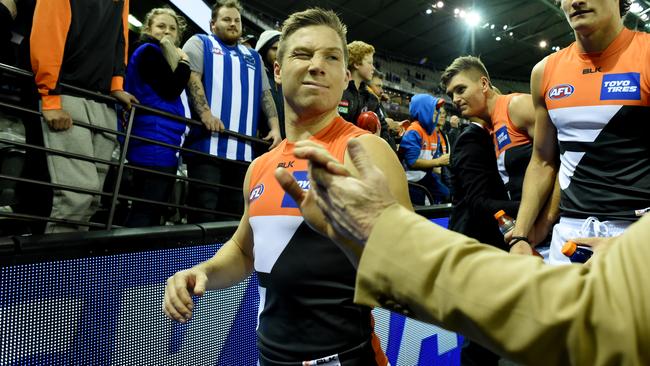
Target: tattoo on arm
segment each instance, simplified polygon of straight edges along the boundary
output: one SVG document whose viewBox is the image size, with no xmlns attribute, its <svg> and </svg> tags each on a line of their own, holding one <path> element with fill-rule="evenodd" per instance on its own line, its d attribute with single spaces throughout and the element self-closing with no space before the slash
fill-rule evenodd
<svg viewBox="0 0 650 366">
<path fill-rule="evenodd" d="M 263 92 L 262 101 L 262 107 L 265 114 L 268 120 L 272 119 L 273 118 L 278 118 L 278 115 L 274 100 L 272 94 L 270 90 L 267 90 Z"/>
<path fill-rule="evenodd" d="M 210 108 L 208 104 L 203 85 L 200 79 L 200 74 L 192 72 L 188 82 L 189 97 L 196 112 L 200 115 L 207 111 L 210 112 Z"/>
</svg>

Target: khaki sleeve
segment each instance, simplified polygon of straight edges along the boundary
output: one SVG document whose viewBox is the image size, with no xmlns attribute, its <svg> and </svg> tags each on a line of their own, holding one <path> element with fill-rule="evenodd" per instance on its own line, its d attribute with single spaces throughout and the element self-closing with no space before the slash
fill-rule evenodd
<svg viewBox="0 0 650 366">
<path fill-rule="evenodd" d="M 566 364 L 605 364 L 622 355 L 634 359 L 629 364 L 648 364 L 638 360 L 637 335 L 628 328 L 638 326 L 624 304 L 630 301 L 632 289 L 624 290 L 619 282 L 632 276 L 630 285 L 648 289 L 639 282 L 650 277 L 647 264 L 629 267 L 622 273 L 622 265 L 611 265 L 631 250 L 632 246 L 618 246 L 619 254 L 602 256 L 590 269 L 581 265 L 547 266 L 537 257 L 511 255 L 459 234 L 444 229 L 394 204 L 381 215 L 367 243 L 358 268 L 355 302 L 371 306 L 381 306 L 462 334 L 515 361 L 533 365 Z M 646 317 L 648 313 L 647 300 L 647 289 L 636 301 L 639 313 L 645 306 Z M 619 301 L 611 298 L 613 289 L 617 289 Z M 644 319 L 643 327 L 648 327 L 648 320 Z M 650 237 L 647 229 L 644 238 Z"/>
</svg>

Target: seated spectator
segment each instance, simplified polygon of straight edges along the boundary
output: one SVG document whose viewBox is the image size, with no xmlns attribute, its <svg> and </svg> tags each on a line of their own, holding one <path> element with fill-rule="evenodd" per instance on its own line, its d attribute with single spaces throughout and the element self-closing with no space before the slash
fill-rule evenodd
<svg viewBox="0 0 650 366">
<path fill-rule="evenodd" d="M 181 96 L 190 76 L 188 56 L 178 47 L 181 35 L 186 25 L 185 20 L 170 8 L 157 8 L 150 11 L 146 16 L 139 45 L 131 57 L 127 69 L 126 90 L 138 98 L 142 104 L 176 115 L 185 116 L 188 109 L 184 106 Z M 128 148 L 127 157 L 131 165 L 170 174 L 176 174 L 178 163 L 178 150 L 131 138 Z M 186 124 L 163 116 L 136 111 L 131 134 L 177 146 L 181 145 L 187 129 Z M 171 177 L 134 170 L 134 194 L 140 198 L 167 203 L 171 193 L 175 179 Z M 159 225 L 165 207 L 134 201 L 126 225 L 130 227 L 153 226 Z"/>
<path fill-rule="evenodd" d="M 444 113 L 444 100 L 425 94 L 419 94 L 412 97 L 409 109 L 412 122 L 402 138 L 400 145 L 400 155 L 409 181 L 424 186 L 433 197 L 435 203 L 447 202 L 449 195 L 449 189 L 441 182 L 441 167 L 449 165 L 449 153 L 443 152 L 439 142 L 440 136 L 437 130 L 438 121 Z M 426 195 L 422 190 L 410 186 L 411 201 L 416 205 L 426 205 Z"/>
</svg>

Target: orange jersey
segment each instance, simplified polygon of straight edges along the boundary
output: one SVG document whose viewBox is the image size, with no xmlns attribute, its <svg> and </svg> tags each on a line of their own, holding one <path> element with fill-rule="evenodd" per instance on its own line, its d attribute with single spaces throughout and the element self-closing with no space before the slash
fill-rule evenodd
<svg viewBox="0 0 650 366">
<path fill-rule="evenodd" d="M 559 179 L 562 190 L 561 210 L 564 216 L 583 218 L 593 215 L 601 219 L 636 220 L 650 205 L 650 107 L 650 69 L 647 61 L 650 57 L 650 35 L 624 29 L 603 53 L 584 54 L 576 43 L 548 57 L 544 71 L 541 92 L 544 96 L 549 115 L 556 129 L 560 153 Z"/>
<path fill-rule="evenodd" d="M 524 176 L 532 151 L 532 141 L 526 131 L 522 131 L 513 124 L 509 114 L 509 105 L 513 97 L 520 94 L 515 93 L 511 94 L 498 96 L 491 117 L 493 139 L 496 153 L 498 170 L 511 199 L 520 200 Z"/>
<path fill-rule="evenodd" d="M 294 145 L 285 139 L 279 146 L 257 159 L 252 169 L 249 187 L 249 222 L 253 232 L 254 248 L 254 265 L 259 281 L 260 302 L 258 318 L 258 343 L 260 358 L 283 362 L 318 360 L 350 349 L 364 342 L 368 342 L 377 345 L 372 328 L 372 322 L 369 308 L 353 304 L 355 277 L 355 270 L 345 255 L 333 242 L 312 230 L 305 222 L 295 201 L 281 188 L 274 175 L 276 167 L 283 167 L 293 174 L 301 187 L 307 191 L 310 187 L 307 171 L 308 165 L 307 160 L 299 160 L 293 155 Z M 348 140 L 369 133 L 337 117 L 325 128 L 309 139 L 325 146 L 338 161 L 343 161 Z M 387 360 L 380 348 L 375 348 L 372 363 L 369 359 L 364 364 L 386 365 Z"/>
</svg>

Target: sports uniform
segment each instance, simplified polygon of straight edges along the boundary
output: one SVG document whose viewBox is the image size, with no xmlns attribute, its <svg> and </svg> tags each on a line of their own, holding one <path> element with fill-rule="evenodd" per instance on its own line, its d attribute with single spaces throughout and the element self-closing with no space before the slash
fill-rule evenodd
<svg viewBox="0 0 650 366">
<path fill-rule="evenodd" d="M 296 203 L 280 186 L 274 176 L 275 168 L 281 166 L 289 170 L 304 189 L 309 189 L 306 160 L 297 160 L 293 154 L 294 144 L 284 140 L 278 147 L 257 159 L 251 173 L 249 191 L 249 219 L 254 239 L 254 267 L 258 274 L 260 286 L 259 322 L 257 331 L 261 365 L 386 365 L 387 361 L 373 332 L 370 308 L 353 304 L 354 287 L 356 272 L 345 255 L 336 245 L 307 226 Z M 326 146 L 328 151 L 341 162 L 344 157 L 348 139 L 367 133 L 338 117 L 324 129 L 311 138 Z"/>
<path fill-rule="evenodd" d="M 550 118 L 556 129 L 560 154 L 559 184 L 562 190 L 560 206 L 562 219 L 554 229 L 551 249 L 551 262 L 569 262 L 559 251 L 565 239 L 577 236 L 612 236 L 620 233 L 650 208 L 650 125 L 646 122 L 650 116 L 650 77 L 647 62 L 650 52 L 650 35 L 624 29 L 602 53 L 583 54 L 576 43 L 548 57 L 543 76 L 542 91 Z"/>
<path fill-rule="evenodd" d="M 525 131 L 522 131 L 514 125 L 509 115 L 508 108 L 512 98 L 519 94 L 508 94 L 497 97 L 494 110 L 491 114 L 494 144 L 497 158 L 497 162 L 499 173 L 509 194 L 510 199 L 520 201 L 521 197 L 524 177 L 532 151 L 532 141 Z"/>
</svg>

